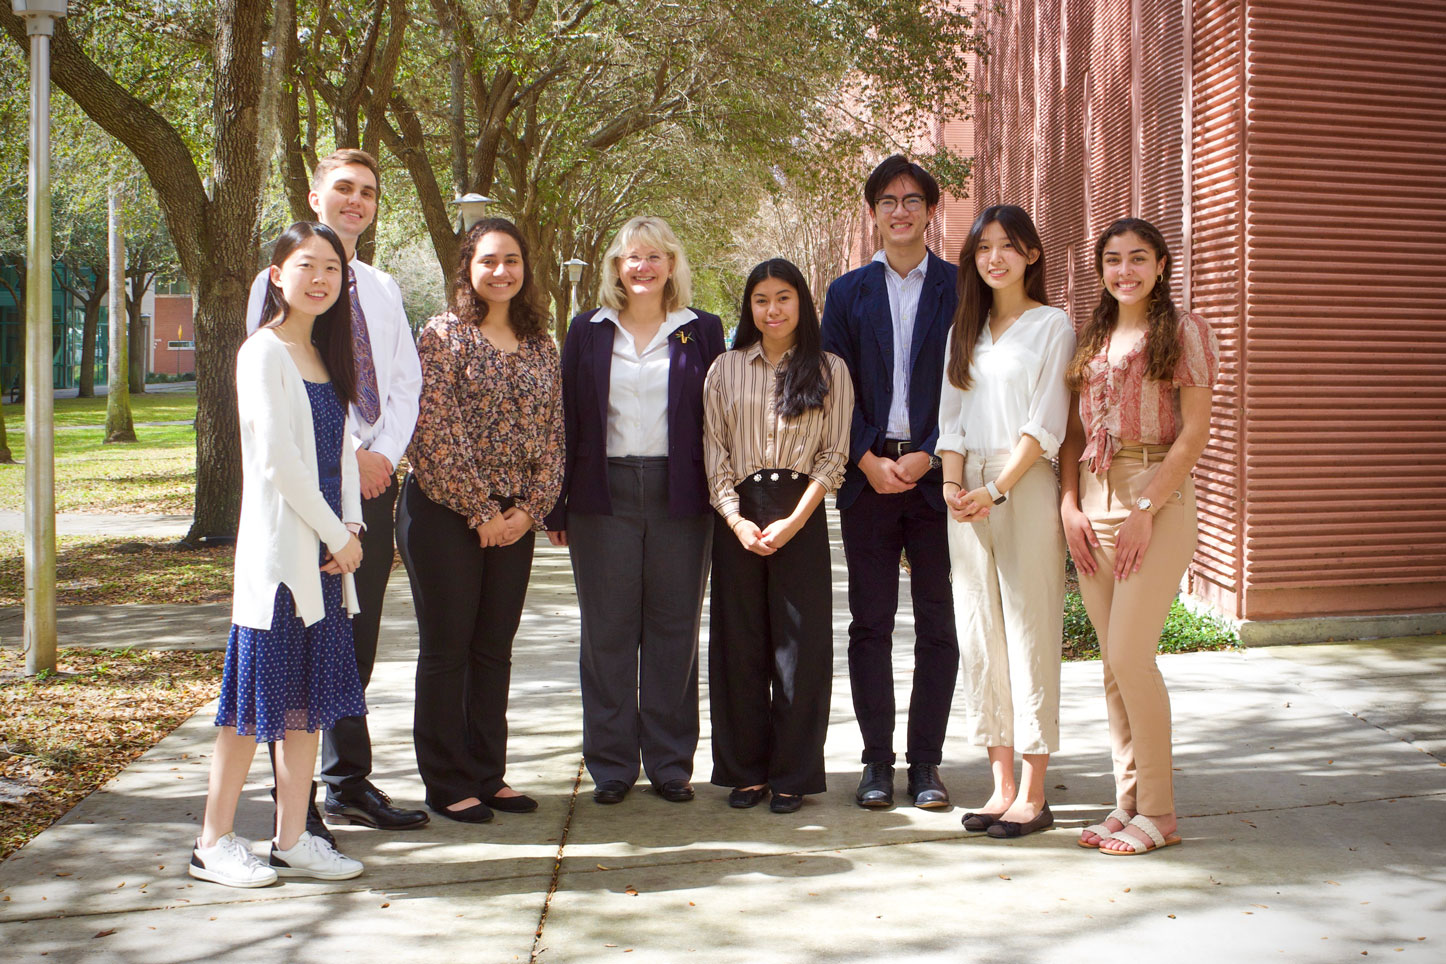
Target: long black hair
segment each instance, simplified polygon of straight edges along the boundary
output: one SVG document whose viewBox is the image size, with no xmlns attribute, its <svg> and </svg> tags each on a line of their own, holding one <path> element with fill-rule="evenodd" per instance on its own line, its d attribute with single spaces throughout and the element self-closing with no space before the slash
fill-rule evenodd
<svg viewBox="0 0 1446 964">
<path fill-rule="evenodd" d="M 753 319 L 751 300 L 754 289 L 766 279 L 777 279 L 793 288 L 798 296 L 798 317 L 792 354 L 787 365 L 779 368 L 775 390 L 778 411 L 785 417 L 796 417 L 810 409 L 821 408 L 830 388 L 829 373 L 823 355 L 818 314 L 806 281 L 798 268 L 786 259 L 774 258 L 763 262 L 752 269 L 745 284 L 739 322 L 732 347 L 736 350 L 746 348 L 761 340 L 762 336 Z"/>
<path fill-rule="evenodd" d="M 452 294 L 452 308 L 460 321 L 479 326 L 486 318 L 488 306 L 473 287 L 471 280 L 471 265 L 477 246 L 486 234 L 497 232 L 511 237 L 518 245 L 523 265 L 522 285 L 508 304 L 508 323 L 518 339 L 547 332 L 547 316 L 538 305 L 538 292 L 534 283 L 529 245 L 514 223 L 504 218 L 486 218 L 479 221 L 467 232 L 459 249 L 456 277 Z"/>
<path fill-rule="evenodd" d="M 295 222 L 275 242 L 271 265 L 279 268 L 305 240 L 316 237 L 326 240 L 333 247 L 342 267 L 338 297 L 330 308 L 316 317 L 311 334 L 311 342 L 318 350 L 338 397 L 345 406 L 356 400 L 356 386 L 352 325 L 351 299 L 349 294 L 350 270 L 344 246 L 334 230 L 318 222 Z M 281 290 L 269 277 L 261 313 L 262 327 L 271 328 L 280 325 L 287 318 L 288 308 Z"/>
<path fill-rule="evenodd" d="M 950 382 L 962 391 L 971 388 L 970 370 L 974 351 L 983 327 L 988 322 L 993 303 L 993 290 L 980 275 L 975 262 L 975 254 L 984 231 L 990 224 L 998 222 L 1017 251 L 1027 258 L 1032 251 L 1039 255 L 1024 269 L 1023 286 L 1026 297 L 1041 304 L 1046 304 L 1045 261 L 1041 239 L 1028 213 L 1017 205 L 996 205 L 987 208 L 977 216 L 961 249 L 958 260 L 958 282 L 959 298 L 952 324 L 952 336 L 946 374 Z"/>
</svg>

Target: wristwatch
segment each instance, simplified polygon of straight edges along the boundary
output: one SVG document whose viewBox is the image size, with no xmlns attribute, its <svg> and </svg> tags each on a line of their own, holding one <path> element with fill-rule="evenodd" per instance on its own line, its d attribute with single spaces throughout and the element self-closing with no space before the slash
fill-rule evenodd
<svg viewBox="0 0 1446 964">
<path fill-rule="evenodd" d="M 995 506 L 1003 504 L 1007 501 L 1008 497 L 1007 493 L 1001 493 L 996 486 L 995 481 L 989 481 L 984 485 Z"/>
<path fill-rule="evenodd" d="M 929 456 L 929 466 L 930 470 L 940 469 L 942 466 L 942 461 L 940 457 L 931 453 Z"/>
<path fill-rule="evenodd" d="M 1134 501 L 1134 508 L 1148 514 L 1153 514 L 1154 505 L 1149 498 L 1143 496 Z"/>
</svg>

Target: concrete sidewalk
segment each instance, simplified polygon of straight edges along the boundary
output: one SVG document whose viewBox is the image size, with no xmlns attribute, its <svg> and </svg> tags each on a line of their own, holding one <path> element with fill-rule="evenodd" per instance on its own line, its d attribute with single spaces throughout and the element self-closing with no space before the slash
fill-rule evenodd
<svg viewBox="0 0 1446 964">
<path fill-rule="evenodd" d="M 959 814 L 989 792 L 983 752 L 951 738 L 942 775 L 959 806 L 950 812 L 864 811 L 851 804 L 861 744 L 851 710 L 845 653 L 847 620 L 842 559 L 836 552 L 836 649 L 828 792 L 790 816 L 726 808 L 726 790 L 709 786 L 706 698 L 696 802 L 669 805 L 641 786 L 619 807 L 595 806 L 581 763 L 576 657 L 577 617 L 565 553 L 540 547 L 527 610 L 514 650 L 509 781 L 542 800 L 539 811 L 475 827 L 442 820 L 411 834 L 339 828 L 341 847 L 367 863 L 365 875 L 347 883 L 289 882 L 253 892 L 191 881 L 184 869 L 203 805 L 213 729 L 206 709 L 0 867 L 0 914 L 5 960 L 156 962 L 198 961 L 732 962 L 1117 962 L 1130 956 L 1186 961 L 1446 960 L 1446 696 L 1440 687 L 1446 644 L 1439 638 L 1163 657 L 1175 707 L 1177 790 L 1185 845 L 1130 861 L 1076 848 L 1077 828 L 1100 819 L 1113 804 L 1098 663 L 1064 666 L 1063 740 L 1048 781 L 1058 829 L 1010 842 L 961 835 Z M 378 784 L 404 806 L 422 805 L 410 735 L 416 633 L 405 576 L 397 572 L 388 598 L 382 655 L 369 692 Z M 266 754 L 260 753 L 241 807 L 238 833 L 264 841 L 270 818 Z M 170 613 L 167 643 L 224 642 L 224 608 Z M 111 641 L 151 642 L 157 607 L 112 607 L 99 614 Z M 908 654 L 911 628 L 902 616 L 897 653 Z"/>
</svg>

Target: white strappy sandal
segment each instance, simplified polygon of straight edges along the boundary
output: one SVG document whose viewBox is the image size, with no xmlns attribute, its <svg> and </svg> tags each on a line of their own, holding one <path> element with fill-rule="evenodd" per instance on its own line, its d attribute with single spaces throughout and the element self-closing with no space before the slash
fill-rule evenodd
<svg viewBox="0 0 1446 964">
<path fill-rule="evenodd" d="M 1152 843 L 1148 845 L 1124 833 L 1123 831 L 1111 834 L 1104 839 L 1123 841 L 1131 847 L 1131 851 L 1124 851 L 1099 848 L 1103 854 L 1117 856 L 1134 856 L 1182 843 L 1181 837 L 1174 833 L 1168 837 L 1161 834 L 1153 821 L 1143 815 L 1137 815 L 1129 821 L 1129 825 L 1136 827 L 1146 833 Z"/>
<path fill-rule="evenodd" d="M 1082 833 L 1091 833 L 1102 839 L 1109 837 L 1113 832 L 1107 826 L 1108 820 L 1114 820 L 1127 826 L 1131 819 L 1130 815 L 1121 809 L 1117 808 L 1108 815 L 1105 822 L 1083 828 Z M 1076 841 L 1079 847 L 1087 849 L 1098 849 L 1099 843 L 1086 843 L 1082 837 Z"/>
</svg>

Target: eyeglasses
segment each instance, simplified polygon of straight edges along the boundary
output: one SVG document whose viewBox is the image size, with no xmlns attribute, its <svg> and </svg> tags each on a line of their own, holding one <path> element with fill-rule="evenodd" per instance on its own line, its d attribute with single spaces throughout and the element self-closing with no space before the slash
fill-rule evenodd
<svg viewBox="0 0 1446 964">
<path fill-rule="evenodd" d="M 646 263 L 648 265 L 655 268 L 660 266 L 666 262 L 668 258 L 664 255 L 654 254 L 645 258 L 637 255 L 629 255 L 624 257 L 624 263 L 633 268 L 639 267 Z"/>
<path fill-rule="evenodd" d="M 912 213 L 917 213 L 925 208 L 926 199 L 922 194 L 909 194 L 900 199 L 888 194 L 876 199 L 875 206 L 878 211 L 886 214 L 892 213 L 901 203 L 905 210 Z"/>
</svg>

